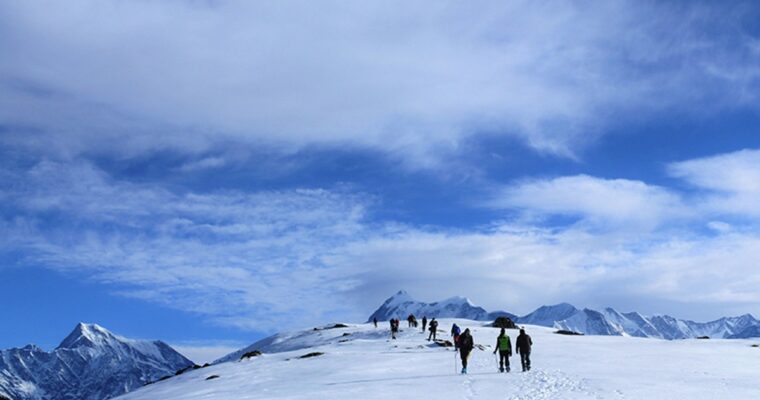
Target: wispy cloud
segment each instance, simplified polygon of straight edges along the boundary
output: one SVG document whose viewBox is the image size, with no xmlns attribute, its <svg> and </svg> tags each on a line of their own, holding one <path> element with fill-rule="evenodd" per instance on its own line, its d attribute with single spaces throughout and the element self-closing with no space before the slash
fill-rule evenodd
<svg viewBox="0 0 760 400">
<path fill-rule="evenodd" d="M 672 176 L 682 179 L 691 185 L 701 190 L 701 209 L 704 213 L 729 215 L 755 218 L 760 217 L 760 150 L 744 150 L 735 152 L 669 164 L 668 171 Z"/>
<path fill-rule="evenodd" d="M 487 307 L 524 311 L 547 301 L 575 301 L 592 305 L 600 303 L 636 304 L 640 301 L 722 305 L 728 307 L 756 307 L 760 300 L 757 294 L 760 233 L 752 223 L 733 225 L 720 221 L 720 214 L 700 215 L 702 193 L 678 193 L 639 181 L 611 180 L 585 176 L 526 181 L 506 190 L 502 207 L 542 215 L 573 213 L 588 223 L 546 225 L 520 219 L 467 229 L 416 226 L 370 217 L 377 199 L 344 190 L 223 191 L 175 193 L 159 185 L 120 181 L 89 162 L 40 162 L 31 166 L 5 170 L 0 191 L 0 206 L 7 211 L 0 224 L 0 251 L 24 254 L 18 263 L 39 265 L 82 275 L 111 286 L 117 293 L 200 315 L 219 324 L 263 330 L 312 324 L 331 320 L 360 320 L 386 295 L 402 286 L 427 299 L 463 293 Z M 672 220 L 672 213 L 689 223 L 683 225 L 663 223 Z"/>
</svg>

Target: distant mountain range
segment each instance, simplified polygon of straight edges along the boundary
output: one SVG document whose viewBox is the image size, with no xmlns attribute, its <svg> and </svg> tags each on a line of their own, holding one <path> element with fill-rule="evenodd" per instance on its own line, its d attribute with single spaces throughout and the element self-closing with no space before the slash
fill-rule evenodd
<svg viewBox="0 0 760 400">
<path fill-rule="evenodd" d="M 4 397 L 14 400 L 103 400 L 120 395 L 194 364 L 162 341 L 149 341 L 133 340 L 118 336 L 97 325 L 79 323 L 54 351 L 48 352 L 34 345 L 0 351 L 0 400 Z"/>
<path fill-rule="evenodd" d="M 505 311 L 488 312 L 484 308 L 473 305 L 467 298 L 457 297 L 438 302 L 428 303 L 416 301 L 406 292 L 402 290 L 389 298 L 369 317 L 368 322 L 376 318 L 382 322 L 394 318 L 405 319 L 410 313 L 418 317 L 455 318 L 489 321 L 499 316 L 507 316 L 517 323 L 544 326 L 591 335 L 607 335 L 657 338 L 670 340 L 703 337 L 736 339 L 741 338 L 760 337 L 760 321 L 749 314 L 736 317 L 726 317 L 713 321 L 703 323 L 680 319 L 665 315 L 645 316 L 637 312 L 621 313 L 611 308 L 598 311 L 586 308 L 581 310 L 568 303 L 540 307 L 531 313 L 521 317 Z"/>
</svg>

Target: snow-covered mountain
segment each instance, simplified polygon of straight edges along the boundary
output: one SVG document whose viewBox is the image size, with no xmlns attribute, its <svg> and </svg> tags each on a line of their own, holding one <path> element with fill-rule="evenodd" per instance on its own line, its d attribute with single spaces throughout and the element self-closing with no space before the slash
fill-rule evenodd
<svg viewBox="0 0 760 400">
<path fill-rule="evenodd" d="M 79 323 L 52 353 L 32 345 L 0 351 L 0 395 L 15 400 L 97 400 L 109 399 L 127 392 L 194 364 L 162 341 L 147 341 L 133 340 L 118 336 L 95 324 Z"/>
<path fill-rule="evenodd" d="M 748 314 L 736 317 L 726 317 L 713 321 L 703 323 L 679 319 L 666 315 L 658 315 L 647 317 L 635 312 L 627 313 L 621 313 L 611 308 L 607 308 L 602 311 L 597 311 L 589 309 L 578 310 L 570 316 L 556 321 L 551 325 L 546 320 L 533 323 L 537 325 L 551 326 L 560 329 L 578 332 L 591 335 L 614 335 L 656 338 L 671 340 L 702 337 L 719 338 L 742 338 L 753 337 L 753 328 L 760 327 L 760 321 Z M 523 318 L 518 318 L 519 323 L 527 323 Z"/>
<path fill-rule="evenodd" d="M 440 319 L 441 328 L 447 329 L 454 323 L 471 330 L 476 346 L 469 358 L 468 375 L 459 375 L 459 356 L 452 347 L 443 347 L 425 340 L 427 336 L 419 329 L 402 328 L 396 340 L 390 339 L 388 327 L 369 324 L 332 325 L 277 334 L 249 347 L 263 353 L 241 360 L 238 351 L 226 362 L 191 371 L 128 393 L 117 400 L 206 400 L 210 399 L 295 400 L 329 399 L 334 400 L 375 400 L 415 396 L 427 399 L 640 399 L 656 399 L 687 398 L 691 400 L 752 399 L 757 397 L 757 372 L 760 368 L 760 349 L 752 347 L 754 340 L 671 341 L 612 336 L 570 336 L 554 334 L 554 328 L 526 325 L 526 330 L 533 337 L 532 370 L 520 373 L 520 357 L 511 357 L 512 373 L 498 373 L 493 351 L 499 329 L 490 327 L 482 321 L 455 319 Z M 516 330 L 507 330 L 514 343 L 517 334 Z"/>
<path fill-rule="evenodd" d="M 395 318 L 404 320 L 410 313 L 418 317 L 457 318 L 484 321 L 492 321 L 498 316 L 507 316 L 517 323 L 550 327 L 592 335 L 627 336 L 657 338 L 671 340 L 701 337 L 722 338 L 744 338 L 760 336 L 760 322 L 749 314 L 736 317 L 726 317 L 713 321 L 703 323 L 679 319 L 666 315 L 645 316 L 637 312 L 622 313 L 612 308 L 606 308 L 601 311 L 586 308 L 581 310 L 570 304 L 564 303 L 540 307 L 527 315 L 519 317 L 503 311 L 489 312 L 482 308 L 473 305 L 467 298 L 455 297 L 440 302 L 428 303 L 416 301 L 406 291 L 402 290 L 389 298 L 369 317 L 368 321 L 372 321 L 375 316 L 380 322 Z"/>
<path fill-rule="evenodd" d="M 560 321 L 570 317 L 579 311 L 579 310 L 572 305 L 567 303 L 562 303 L 556 305 L 540 307 L 531 313 L 518 318 L 519 323 L 553 327 L 556 321 Z"/>
<path fill-rule="evenodd" d="M 441 301 L 430 303 L 426 303 L 414 300 L 406 291 L 401 290 L 386 300 L 367 320 L 369 322 L 376 318 L 380 321 L 386 321 L 392 318 L 397 318 L 404 321 L 410 314 L 414 315 L 420 320 L 424 315 L 429 319 L 433 317 L 438 318 L 461 318 L 473 320 L 492 320 L 499 316 L 503 316 L 514 317 L 514 315 L 506 312 L 501 311 L 490 313 L 481 307 L 476 306 L 471 303 L 469 299 L 462 297 L 454 297 Z"/>
</svg>

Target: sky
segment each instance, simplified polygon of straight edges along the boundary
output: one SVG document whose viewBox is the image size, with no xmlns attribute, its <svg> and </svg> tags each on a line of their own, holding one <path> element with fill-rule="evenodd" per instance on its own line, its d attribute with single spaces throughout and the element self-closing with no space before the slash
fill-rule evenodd
<svg viewBox="0 0 760 400">
<path fill-rule="evenodd" d="M 561 302 L 703 320 L 760 311 L 760 26 L 760 7 L 750 2 L 514 2 L 383 1 L 352 2 L 167 0 L 163 1 L 74 0 L 65 2 L 13 1 L 0 3 L 0 305 L 0 349 L 34 343 L 51 350 L 79 321 L 94 322 L 127 337 L 162 339 L 199 358 L 210 358 L 276 331 L 337 321 L 362 322 L 387 297 L 402 288 L 424 302 L 460 295 L 487 309 L 525 314 L 542 305 Z"/>
</svg>

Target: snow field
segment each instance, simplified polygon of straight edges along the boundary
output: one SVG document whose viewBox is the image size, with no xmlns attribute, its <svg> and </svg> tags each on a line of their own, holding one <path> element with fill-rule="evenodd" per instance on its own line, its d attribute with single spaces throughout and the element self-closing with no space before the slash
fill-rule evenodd
<svg viewBox="0 0 760 400">
<path fill-rule="evenodd" d="M 507 399 L 514 400 L 543 399 L 760 399 L 760 349 L 751 347 L 752 340 L 696 340 L 670 341 L 624 337 L 556 335 L 550 328 L 525 326 L 534 340 L 533 371 L 520 373 L 519 356 L 511 357 L 512 373 L 498 374 L 493 348 L 499 329 L 484 326 L 480 321 L 441 319 L 440 330 L 448 332 L 453 322 L 472 331 L 476 343 L 486 346 L 485 352 L 475 349 L 471 357 L 468 376 L 457 374 L 461 366 L 454 350 L 431 345 L 419 329 L 402 328 L 397 340 L 391 340 L 385 322 L 376 329 L 370 324 L 354 325 L 348 328 L 286 333 L 259 342 L 265 355 L 248 360 L 227 362 L 191 372 L 148 386 L 119 398 L 123 400 L 228 399 L 382 399 L 406 397 L 460 399 Z M 297 357 L 313 351 L 324 352 L 322 356 L 305 359 Z M 518 332 L 508 329 L 513 345 Z M 438 338 L 447 339 L 449 334 L 441 332 Z M 219 379 L 205 380 L 210 375 L 219 375 Z"/>
</svg>

